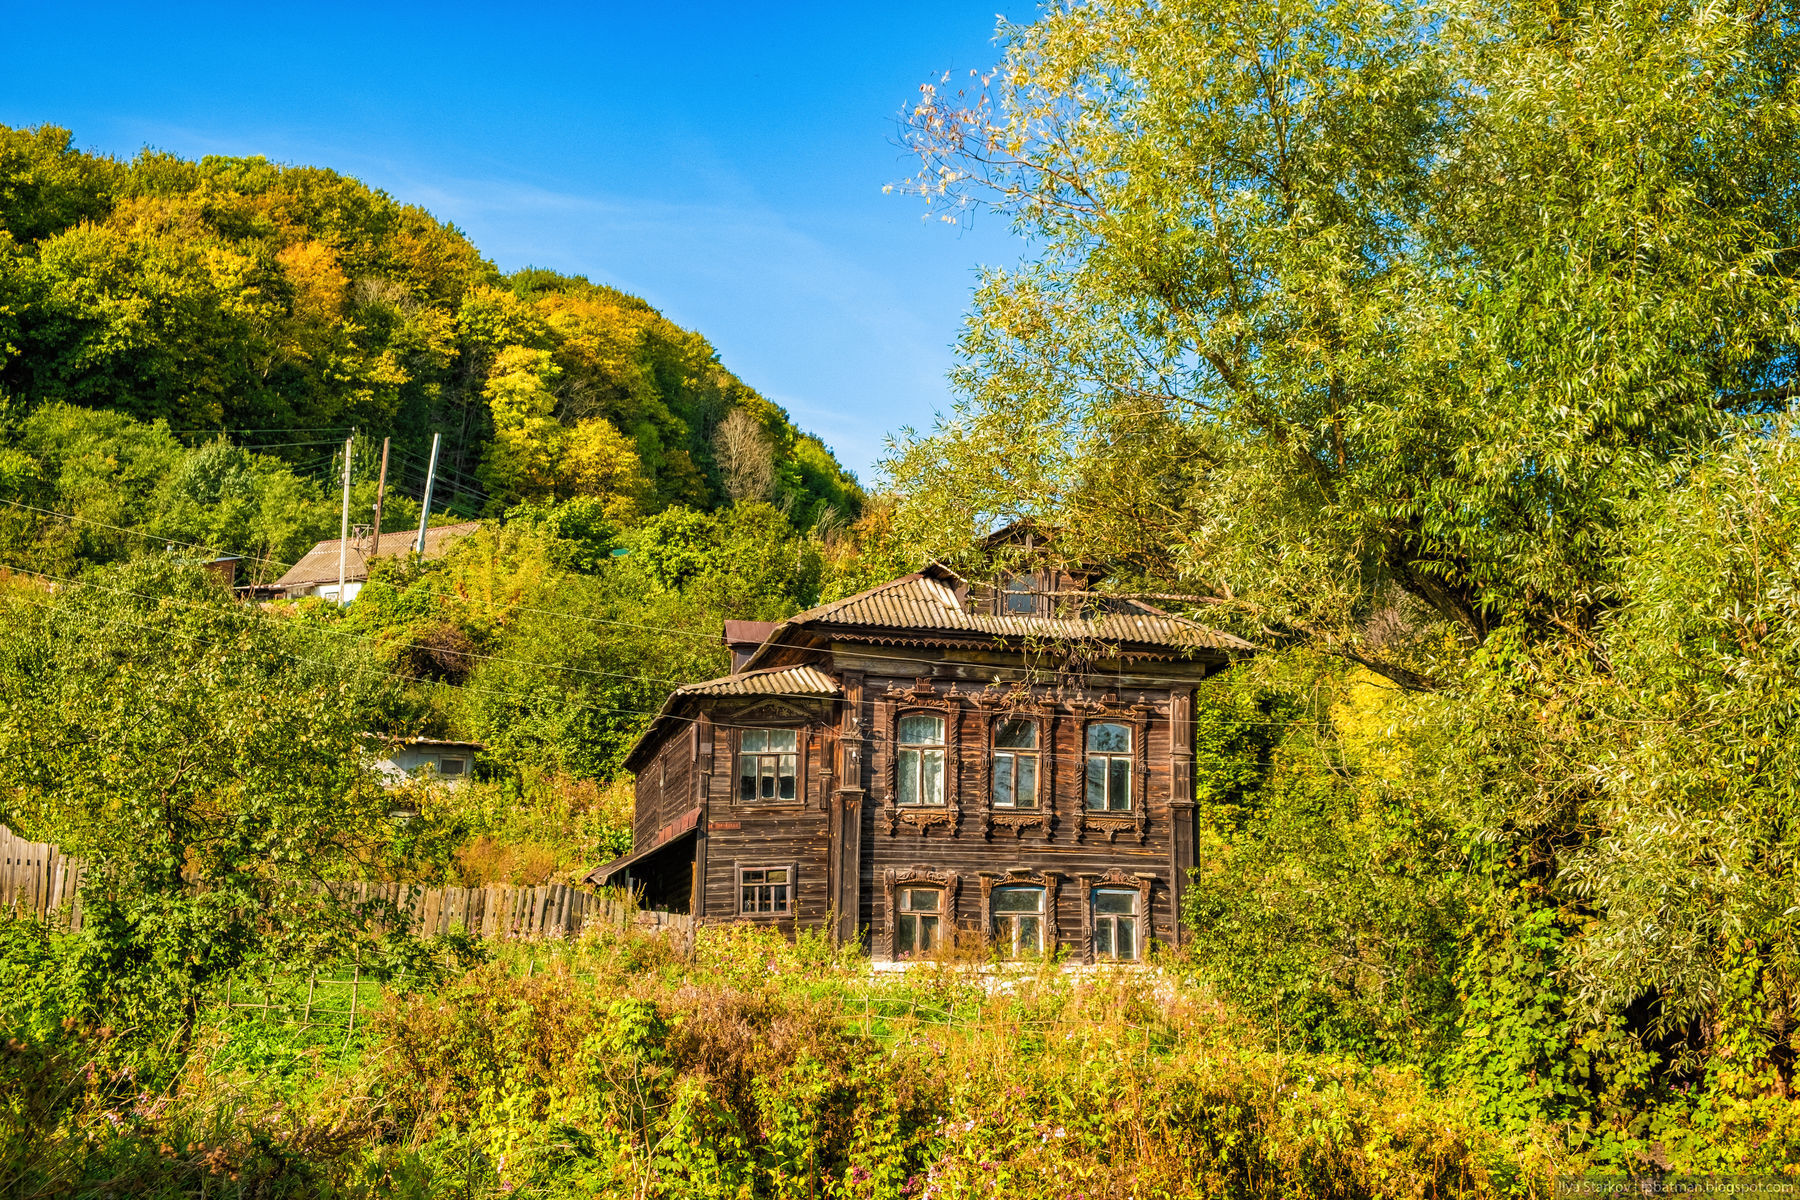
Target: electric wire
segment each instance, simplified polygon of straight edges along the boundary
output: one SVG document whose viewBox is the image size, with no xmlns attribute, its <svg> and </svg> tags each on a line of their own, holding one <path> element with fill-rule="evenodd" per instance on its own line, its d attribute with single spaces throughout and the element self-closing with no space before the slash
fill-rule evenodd
<svg viewBox="0 0 1800 1200">
<path fill-rule="evenodd" d="M 52 575 L 0 560 L 0 568 L 42 579 L 53 583 L 102 591 L 121 596 L 128 596 L 154 603 L 176 603 L 185 607 L 205 609 L 211 607 L 200 602 L 180 600 L 174 597 L 164 597 L 111 587 L 91 581 Z M 561 672 L 645 681 L 681 686 L 688 681 L 653 676 L 643 673 L 614 672 L 573 666 L 538 662 L 524 665 Z M 378 635 L 357 633 L 349 630 L 335 629 L 325 625 L 308 625 L 309 629 L 325 634 L 375 646 L 382 644 Z M 516 663 L 516 659 L 470 651 L 455 651 L 456 657 Z"/>
<path fill-rule="evenodd" d="M 463 692 L 495 696 L 528 705 L 557 695 L 550 690 L 520 691 L 475 684 L 449 685 L 440 680 L 400 672 L 375 664 L 366 666 L 347 664 L 339 660 L 308 656 L 283 647 L 276 652 L 292 660 L 360 675 L 370 675 L 434 686 L 453 686 Z M 665 711 L 589 703 L 585 706 L 597 712 L 656 718 L 679 725 L 695 725 L 710 718 L 682 716 Z M 143 631 L 176 637 L 197 645 L 219 647 L 228 645 L 223 641 L 171 630 L 166 626 L 133 621 L 116 614 L 106 619 Z M 1064 764 L 1085 764 L 1089 756 L 1082 751 L 1068 752 L 1046 748 L 1035 751 L 1039 759 Z M 1243 723 L 1283 729 L 1315 725 L 1312 721 L 1298 719 L 1287 721 L 1247 721 Z M 167 602 L 170 597 L 153 597 L 73 580 L 71 585 L 135 596 L 155 602 Z M 737 731 L 761 729 L 763 725 L 748 725 L 710 719 L 712 728 Z M 53 600 L 40 600 L 14 592 L 11 597 L 44 609 L 54 608 Z M 761 693 L 769 697 L 814 700 L 828 698 L 809 693 Z M 305 627 L 309 633 L 318 627 Z"/>
</svg>

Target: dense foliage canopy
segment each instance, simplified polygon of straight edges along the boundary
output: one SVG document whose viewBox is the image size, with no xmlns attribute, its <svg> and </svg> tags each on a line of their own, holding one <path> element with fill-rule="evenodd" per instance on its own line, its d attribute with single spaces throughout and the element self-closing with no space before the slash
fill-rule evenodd
<svg viewBox="0 0 1800 1200">
<path fill-rule="evenodd" d="M 907 127 L 924 167 L 909 187 L 952 220 L 997 213 L 1032 242 L 1029 262 L 985 276 L 962 343 L 961 402 L 934 430 L 900 435 L 888 459 L 900 536 L 954 557 L 997 519 L 1032 517 L 1062 526 L 1067 553 L 1120 566 L 1117 584 L 1188 597 L 1210 619 L 1235 622 L 1266 649 L 1208 695 L 1200 758 L 1210 825 L 1192 913 L 1208 972 L 1291 1043 L 1409 1061 L 1480 1089 L 1490 1119 L 1523 1130 L 1546 1120 L 1603 1160 L 1644 1165 L 1696 1133 L 1732 1162 L 1722 1106 L 1754 1103 L 1786 1138 L 1800 1015 L 1800 832 L 1790 753 L 1800 689 L 1792 525 L 1793 401 L 1800 396 L 1796 16 L 1787 4 L 1442 5 L 1130 0 L 1062 5 L 1001 31 L 1004 57 L 993 73 L 926 86 Z"/>
<path fill-rule="evenodd" d="M 25 405 L 68 404 L 162 422 L 187 442 L 222 429 L 238 444 L 270 446 L 297 465 L 351 430 L 395 438 L 416 484 L 434 431 L 444 434 L 445 498 L 495 513 L 516 502 L 599 496 L 621 517 L 680 503 L 706 508 L 740 494 L 781 502 L 806 526 L 826 514 L 853 519 L 861 492 L 824 446 L 726 369 L 704 337 L 673 325 L 640 299 L 538 268 L 502 276 L 458 230 L 335 171 L 235 158 L 182 159 L 148 149 L 128 163 L 75 150 L 68 131 L 47 127 L 0 130 L 0 392 Z M 734 413 L 755 428 L 723 452 L 721 430 Z"/>
</svg>

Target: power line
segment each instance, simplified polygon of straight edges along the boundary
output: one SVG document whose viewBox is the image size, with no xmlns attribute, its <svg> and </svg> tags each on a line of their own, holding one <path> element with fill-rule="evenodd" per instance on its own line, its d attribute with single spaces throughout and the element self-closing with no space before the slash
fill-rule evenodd
<svg viewBox="0 0 1800 1200">
<path fill-rule="evenodd" d="M 550 615 L 590 624 L 691 637 L 717 644 L 717 635 L 678 628 L 604 619 L 566 611 L 526 605 L 508 605 L 446 591 L 432 593 L 438 599 L 494 609 Z M 74 515 L 41 508 L 8 499 L 0 502 L 13 507 L 111 530 L 166 545 L 207 552 L 218 558 L 224 553 L 217 547 L 162 537 L 140 530 L 129 529 Z M 296 564 L 257 555 L 238 555 L 240 559 L 286 570 Z"/>
<path fill-rule="evenodd" d="M 437 471 L 440 476 L 450 476 L 462 481 L 462 490 L 479 492 L 483 499 L 489 498 L 484 486 L 478 478 L 451 465 L 445 460 L 440 458 Z M 423 471 L 428 465 L 423 457 L 414 455 L 404 449 L 396 448 L 396 454 L 407 460 L 416 469 Z"/>
<path fill-rule="evenodd" d="M 157 603 L 172 602 L 192 608 L 207 608 L 204 604 L 171 597 L 163 597 L 107 586 L 90 581 L 51 575 L 0 560 L 0 567 L 55 583 L 97 590 Z M 562 672 L 664 683 L 680 686 L 689 681 L 650 676 L 642 673 L 612 672 L 557 664 L 537 663 L 538 667 Z M 379 640 L 376 635 L 356 633 L 348 630 L 335 629 L 325 625 L 307 626 L 318 632 L 378 646 Z M 500 656 L 470 651 L 456 651 L 456 657 L 480 659 L 486 661 L 517 662 Z"/>
<path fill-rule="evenodd" d="M 374 674 L 415 683 L 458 687 L 461 691 L 496 696 L 524 703 L 543 699 L 544 692 L 521 692 L 481 685 L 445 685 L 440 681 L 396 671 L 377 665 L 366 667 L 346 664 L 338 660 L 315 658 L 284 649 L 277 652 L 295 660 L 361 675 Z M 168 629 L 167 625 L 152 625 L 115 616 L 110 621 L 150 632 L 173 636 L 195 644 L 218 647 L 228 643 Z M 679 724 L 699 724 L 701 717 L 684 717 L 652 710 L 589 703 L 594 711 L 637 716 L 661 717 Z M 21 573 L 89 589 L 136 597 L 158 603 L 172 599 L 105 587 L 83 581 L 65 580 L 20 568 Z M 1042 760 L 1064 763 L 1085 763 L 1089 755 L 1079 751 L 1071 753 L 1045 748 L 1033 752 Z M 1316 725 L 1313 720 L 1245 721 L 1240 723 L 1276 728 L 1293 728 Z M 14 592 L 11 597 L 44 609 L 52 607 L 52 601 L 35 599 Z M 816 693 L 762 693 L 770 696 L 815 700 L 821 698 Z M 713 728 L 732 730 L 763 728 L 713 720 Z M 307 632 L 328 632 L 317 626 L 299 626 Z M 1148 754 L 1148 747 L 1144 745 L 1133 752 Z"/>
<path fill-rule="evenodd" d="M 353 430 L 354 426 L 337 426 L 307 427 L 292 426 L 255 428 L 203 427 L 177 430 L 172 428 L 169 432 L 176 434 L 207 433 L 300 433 L 341 431 L 347 433 Z"/>
</svg>

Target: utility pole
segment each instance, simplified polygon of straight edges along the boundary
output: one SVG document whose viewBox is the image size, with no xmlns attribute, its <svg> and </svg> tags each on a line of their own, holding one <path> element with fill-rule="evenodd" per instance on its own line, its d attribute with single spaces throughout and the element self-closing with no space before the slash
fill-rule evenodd
<svg viewBox="0 0 1800 1200">
<path fill-rule="evenodd" d="M 351 481 L 351 461 L 354 439 L 354 433 L 346 439 L 344 450 L 344 463 L 342 487 L 342 507 L 337 600 L 341 608 L 345 603 L 344 595 L 346 583 L 347 553 L 349 530 L 349 512 Z"/>
<path fill-rule="evenodd" d="M 380 472 L 374 510 L 371 552 L 369 556 L 371 568 L 374 560 L 379 554 L 384 494 L 391 438 L 384 437 Z"/>
<path fill-rule="evenodd" d="M 421 514 L 415 547 L 415 553 L 422 555 L 425 547 L 425 539 L 435 476 L 435 469 L 438 459 L 442 433 L 434 433 L 424 490 Z"/>
</svg>

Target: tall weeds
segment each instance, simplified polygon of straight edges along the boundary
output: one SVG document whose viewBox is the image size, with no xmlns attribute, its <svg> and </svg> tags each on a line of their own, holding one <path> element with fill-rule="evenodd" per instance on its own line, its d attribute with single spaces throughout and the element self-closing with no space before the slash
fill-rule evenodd
<svg viewBox="0 0 1800 1200">
<path fill-rule="evenodd" d="M 767 1198 L 771 1200 L 985 1197 L 1437 1196 L 1538 1193 L 1553 1162 L 1543 1153 L 1480 1128 L 1471 1099 L 1434 1092 L 1412 1073 L 1260 1050 L 1257 1032 L 1197 987 L 1161 971 L 997 974 L 977 964 L 951 960 L 883 978 L 822 942 L 738 929 L 706 933 L 690 962 L 653 937 L 612 930 L 571 945 L 516 945 L 432 988 L 388 995 L 354 1036 L 263 1024 L 215 1011 L 182 1070 L 136 1090 L 84 1075 L 74 1034 L 54 1054 L 16 1042 L 5 1058 L 4 1181 L 15 1195 Z M 61 1085 L 68 1097 L 48 1105 L 33 1100 Z"/>
</svg>

